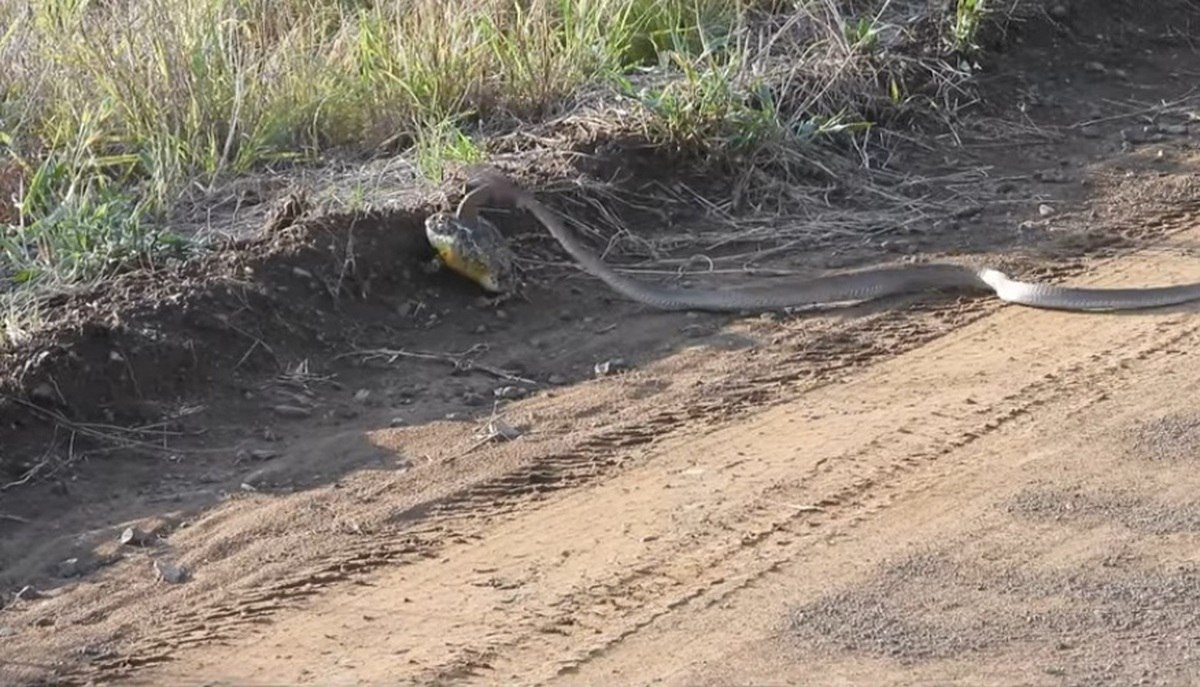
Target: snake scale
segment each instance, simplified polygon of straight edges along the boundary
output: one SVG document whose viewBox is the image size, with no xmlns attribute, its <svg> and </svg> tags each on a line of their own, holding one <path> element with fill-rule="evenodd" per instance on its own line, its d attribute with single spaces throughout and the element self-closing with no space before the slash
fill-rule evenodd
<svg viewBox="0 0 1200 687">
<path fill-rule="evenodd" d="M 1200 282 L 1171 286 L 1139 288 L 1082 288 L 1016 281 L 997 269 L 946 263 L 936 263 L 874 268 L 814 278 L 799 282 L 777 283 L 725 289 L 679 289 L 650 284 L 620 275 L 579 242 L 556 214 L 495 169 L 476 169 L 471 178 L 476 187 L 463 198 L 456 217 L 441 212 L 426 220 L 427 235 L 445 239 L 448 229 L 456 230 L 458 239 L 471 236 L 474 227 L 483 226 L 477 209 L 484 200 L 506 200 L 530 212 L 584 269 L 627 298 L 659 309 L 734 312 L 808 307 L 864 301 L 897 294 L 936 289 L 989 290 L 1004 301 L 1033 307 L 1071 311 L 1111 311 L 1153 308 L 1200 300 Z M 500 291 L 496 277 L 456 268 L 492 291 Z M 510 254 L 501 252 L 497 259 L 506 283 L 512 262 Z M 507 251 L 506 245 L 498 248 L 489 226 L 483 234 L 487 250 Z M 476 265 L 487 256 L 477 255 Z"/>
</svg>

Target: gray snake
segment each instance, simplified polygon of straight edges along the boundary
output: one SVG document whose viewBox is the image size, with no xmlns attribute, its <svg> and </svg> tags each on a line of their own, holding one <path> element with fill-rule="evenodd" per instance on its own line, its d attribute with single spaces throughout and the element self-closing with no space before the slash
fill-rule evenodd
<svg viewBox="0 0 1200 687">
<path fill-rule="evenodd" d="M 728 289 L 683 289 L 658 286 L 620 275 L 579 242 L 555 213 L 495 169 L 476 169 L 471 178 L 479 185 L 464 204 L 474 208 L 482 198 L 505 199 L 531 213 L 587 272 L 600 279 L 615 291 L 635 301 L 664 310 L 696 310 L 732 312 L 810 307 L 821 305 L 864 301 L 897 294 L 934 289 L 990 290 L 1003 301 L 1039 308 L 1073 311 L 1109 311 L 1153 308 L 1200 300 L 1200 282 L 1172 286 L 1137 288 L 1082 288 L 1016 281 L 997 269 L 946 263 L 932 263 L 867 269 L 782 284 L 775 283 Z"/>
</svg>

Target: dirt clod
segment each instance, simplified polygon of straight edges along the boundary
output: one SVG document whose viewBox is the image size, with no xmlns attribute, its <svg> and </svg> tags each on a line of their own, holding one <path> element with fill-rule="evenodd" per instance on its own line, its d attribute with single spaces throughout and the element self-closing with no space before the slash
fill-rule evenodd
<svg viewBox="0 0 1200 687">
<path fill-rule="evenodd" d="M 148 544 L 153 540 L 151 535 L 135 527 L 127 527 L 122 532 L 119 538 L 119 544 L 126 546 L 144 546 Z"/>
<path fill-rule="evenodd" d="M 153 563 L 153 567 L 157 579 L 172 584 L 178 584 L 187 580 L 190 575 L 186 567 L 159 559 L 156 559 Z"/>
</svg>

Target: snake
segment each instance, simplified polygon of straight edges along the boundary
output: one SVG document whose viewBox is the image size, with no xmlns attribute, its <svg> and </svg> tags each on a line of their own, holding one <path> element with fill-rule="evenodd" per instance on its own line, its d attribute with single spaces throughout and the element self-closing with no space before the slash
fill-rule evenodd
<svg viewBox="0 0 1200 687">
<path fill-rule="evenodd" d="M 461 201 L 457 218 L 443 212 L 427 219 L 426 228 L 452 226 L 454 236 L 472 235 L 474 227 L 480 227 L 481 240 L 470 239 L 469 253 L 478 266 L 474 274 L 486 273 L 484 288 L 500 287 L 514 261 L 509 252 L 497 251 L 494 269 L 489 268 L 491 257 L 478 253 L 478 247 L 504 245 L 496 226 L 482 222 L 477 210 L 484 200 L 506 200 L 531 213 L 585 271 L 628 299 L 662 310 L 690 310 L 720 312 L 736 312 L 806 308 L 867 301 L 888 296 L 928 290 L 992 291 L 1002 301 L 1037 308 L 1068 311 L 1122 311 L 1163 307 L 1200 300 L 1200 282 L 1168 286 L 1128 288 L 1085 288 L 1019 281 L 994 268 L 953 263 L 930 263 L 875 267 L 817 277 L 798 282 L 762 284 L 716 289 L 675 288 L 644 282 L 620 274 L 582 244 L 554 212 L 496 169 L 475 169 L 468 185 L 476 186 Z"/>
</svg>

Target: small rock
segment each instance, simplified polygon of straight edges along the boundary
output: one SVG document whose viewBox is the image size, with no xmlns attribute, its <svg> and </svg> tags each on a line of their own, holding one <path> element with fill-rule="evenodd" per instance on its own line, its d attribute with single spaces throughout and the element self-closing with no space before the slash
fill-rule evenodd
<svg viewBox="0 0 1200 687">
<path fill-rule="evenodd" d="M 273 407 L 273 411 L 278 415 L 282 417 L 298 419 L 307 418 L 311 417 L 312 413 L 312 409 L 301 407 L 281 404 Z"/>
<path fill-rule="evenodd" d="M 278 437 L 274 431 L 269 428 L 265 428 L 262 433 L 262 440 L 271 442 L 278 441 Z"/>
<path fill-rule="evenodd" d="M 503 399 L 517 399 L 525 397 L 529 393 L 526 389 L 514 386 L 504 386 L 494 389 L 494 396 Z"/>
<path fill-rule="evenodd" d="M 1044 217 L 1048 217 L 1055 214 L 1055 210 L 1052 206 L 1045 204 L 1040 204 L 1037 209 L 1040 216 Z"/>
<path fill-rule="evenodd" d="M 292 273 L 299 278 L 308 279 L 312 278 L 312 273 L 299 266 L 294 266 L 292 269 Z"/>
<path fill-rule="evenodd" d="M 406 420 L 401 417 L 393 417 L 389 422 L 389 427 L 394 428 L 402 426 L 406 424 Z"/>
<path fill-rule="evenodd" d="M 488 433 L 489 437 L 510 441 L 522 436 L 523 432 L 502 419 L 498 418 L 489 422 L 488 429 Z"/>
<path fill-rule="evenodd" d="M 14 636 L 18 634 L 18 630 L 8 626 L 0 627 L 0 638 Z"/>
<path fill-rule="evenodd" d="M 1066 176 L 1061 170 L 1052 168 L 1050 169 L 1042 170 L 1034 174 L 1034 179 L 1048 183 L 1063 183 L 1067 180 Z"/>
<path fill-rule="evenodd" d="M 270 449 L 256 449 L 249 452 L 249 457 L 257 461 L 263 461 L 273 459 L 279 455 L 277 451 Z"/>
<path fill-rule="evenodd" d="M 507 320 L 508 316 L 507 312 L 502 309 L 497 309 L 494 313 L 497 319 L 503 320 Z"/>
<path fill-rule="evenodd" d="M 57 404 L 58 400 L 58 395 L 51 384 L 44 382 L 34 387 L 30 392 L 30 396 L 33 401 L 44 404 L 53 405 Z"/>
<path fill-rule="evenodd" d="M 1121 130 L 1121 136 L 1122 140 L 1131 143 L 1141 143 L 1145 142 L 1149 139 L 1144 132 L 1136 128 L 1125 128 Z"/>
<path fill-rule="evenodd" d="M 1083 66 L 1086 71 L 1097 73 L 1106 73 L 1107 71 L 1106 67 L 1101 63 L 1097 61 L 1087 61 Z"/>
<path fill-rule="evenodd" d="M 488 329 L 486 324 L 481 323 L 477 325 L 473 331 L 474 334 L 483 334 L 487 333 Z"/>
<path fill-rule="evenodd" d="M 371 390 L 364 388 L 358 390 L 354 393 L 353 398 L 356 402 L 363 403 L 367 401 L 371 394 Z"/>
<path fill-rule="evenodd" d="M 121 545 L 128 546 L 144 546 L 149 543 L 151 538 L 148 534 L 135 527 L 127 527 L 122 532 L 119 539 Z"/>
<path fill-rule="evenodd" d="M 1069 8 L 1065 5 L 1060 3 L 1056 3 L 1049 8 L 1049 15 L 1056 20 L 1063 21 L 1067 19 L 1069 15 Z"/>
<path fill-rule="evenodd" d="M 547 379 L 548 383 L 554 385 L 561 385 L 566 384 L 568 380 L 564 376 L 560 374 L 555 373 L 550 375 Z"/>
<path fill-rule="evenodd" d="M 15 599 L 20 600 L 34 600 L 44 597 L 36 588 L 31 585 L 26 585 L 19 590 L 15 595 Z"/>
<path fill-rule="evenodd" d="M 76 577 L 83 573 L 83 567 L 78 558 L 72 557 L 59 563 L 56 571 L 58 576 L 64 578 Z"/>
<path fill-rule="evenodd" d="M 188 571 L 184 566 L 170 563 L 162 560 L 155 560 L 153 566 L 157 579 L 173 584 L 181 583 L 187 579 L 189 575 Z"/>
<path fill-rule="evenodd" d="M 397 306 L 396 311 L 397 315 L 402 318 L 407 317 L 412 313 L 413 309 L 413 305 L 411 301 L 407 301 Z"/>
<path fill-rule="evenodd" d="M 614 358 L 602 362 L 596 363 L 593 369 L 595 376 L 605 376 L 617 372 L 626 368 L 627 366 L 624 360 L 620 358 Z"/>
</svg>

